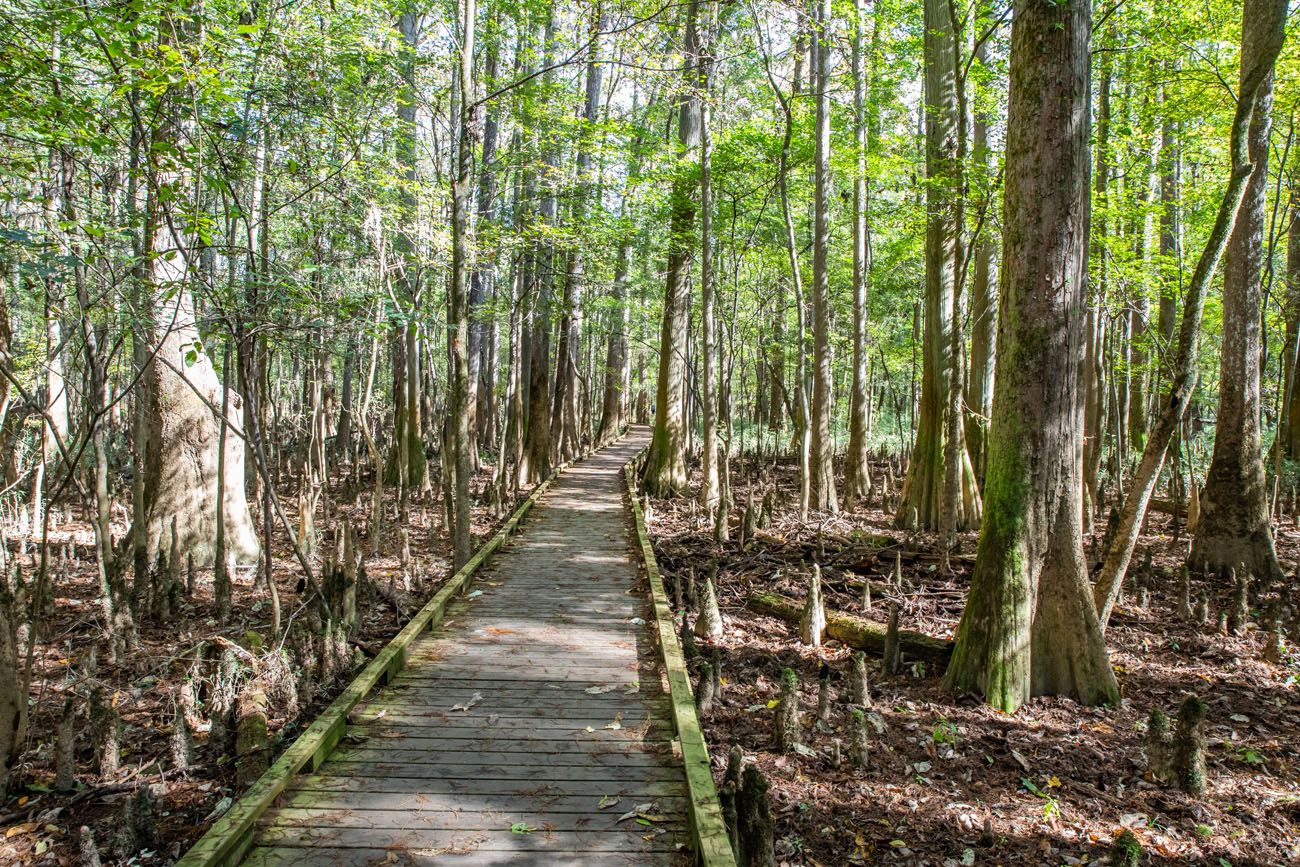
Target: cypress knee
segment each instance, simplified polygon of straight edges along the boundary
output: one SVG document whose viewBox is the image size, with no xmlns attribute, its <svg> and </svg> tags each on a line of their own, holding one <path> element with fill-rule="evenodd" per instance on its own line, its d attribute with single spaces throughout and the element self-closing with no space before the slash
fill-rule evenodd
<svg viewBox="0 0 1300 867">
<path fill-rule="evenodd" d="M 1203 726 L 1208 707 L 1196 695 L 1188 695 L 1181 705 L 1172 742 L 1171 765 L 1172 774 L 1178 788 L 1190 795 L 1198 796 L 1204 793 L 1206 786 L 1206 746 Z"/>
<path fill-rule="evenodd" d="M 777 706 L 775 739 L 777 748 L 784 753 L 792 752 L 802 741 L 802 735 L 799 710 L 798 681 L 796 674 L 791 668 L 785 668 L 782 673 L 780 698 Z"/>
<path fill-rule="evenodd" d="M 738 804 L 737 816 L 740 856 L 738 860 L 740 867 L 775 867 L 775 825 L 769 801 L 769 784 L 756 766 L 748 764 L 743 772 Z"/>
</svg>

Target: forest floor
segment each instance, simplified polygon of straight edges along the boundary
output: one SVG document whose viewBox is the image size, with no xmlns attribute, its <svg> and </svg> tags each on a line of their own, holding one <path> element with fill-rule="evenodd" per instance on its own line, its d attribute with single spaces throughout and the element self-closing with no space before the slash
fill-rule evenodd
<svg viewBox="0 0 1300 867">
<path fill-rule="evenodd" d="M 142 829 L 146 849 L 128 861 L 134 864 L 165 864 L 182 854 L 241 793 L 232 756 L 207 745 L 207 725 L 195 725 L 195 764 L 181 772 L 173 768 L 172 737 L 177 696 L 194 676 L 191 663 L 197 649 L 238 645 L 255 653 L 271 641 L 270 597 L 255 567 L 241 567 L 233 577 L 233 615 L 224 627 L 215 620 L 210 569 L 202 572 L 193 595 L 183 598 L 176 613 L 164 621 L 149 619 L 138 622 L 139 644 L 116 662 L 110 661 L 104 641 L 92 530 L 84 520 L 68 517 L 49 536 L 57 552 L 71 544 L 74 553 L 55 580 L 55 609 L 34 662 L 32 709 L 23 761 L 7 802 L 0 804 L 0 864 L 82 865 L 78 829 L 89 826 L 106 865 L 129 862 L 114 851 L 125 803 L 145 784 L 164 791 L 153 827 Z M 275 754 L 288 745 L 447 578 L 450 550 L 443 533 L 440 501 L 426 496 L 410 504 L 408 588 L 403 587 L 401 549 L 394 502 L 389 503 L 383 543 L 373 557 L 366 534 L 361 534 L 368 591 L 362 592 L 360 626 L 350 643 L 354 659 L 328 683 L 316 684 L 291 718 L 270 713 L 270 731 Z M 83 700 L 97 687 L 109 698 L 123 719 L 120 772 L 108 779 L 98 775 Z M 54 733 L 67 695 L 77 697 L 76 790 L 65 793 L 53 792 L 55 761 Z M 274 571 L 285 624 L 302 612 L 301 570 L 282 526 L 273 533 Z M 371 499 L 365 486 L 355 500 L 336 485 L 336 513 L 353 516 L 361 525 Z M 481 506 L 474 511 L 474 537 L 482 541 L 510 514 L 497 517 Z M 210 690 L 214 661 L 200 673 L 202 691 Z M 34 547 L 20 558 L 25 575 L 32 575 Z M 293 497 L 279 493 L 291 520 L 296 520 Z M 331 527 L 318 525 L 323 540 L 332 540 Z M 484 468 L 476 485 L 486 482 L 491 468 Z"/>
<path fill-rule="evenodd" d="M 799 644 L 794 624 L 753 613 L 745 603 L 754 590 L 775 591 L 802 604 L 814 558 L 821 562 L 826 606 L 861 615 L 861 592 L 848 581 L 889 581 L 902 551 L 903 587 L 875 600 L 866 616 L 884 626 L 891 601 L 899 603 L 902 628 L 951 639 L 969 587 L 976 535 L 965 536 L 950 575 L 939 572 L 935 538 L 893 530 L 892 515 L 876 507 L 801 525 L 792 468 L 733 468 L 734 521 L 739 521 L 752 484 L 756 503 L 773 483 L 781 494 L 770 525 L 742 550 L 736 541 L 717 544 L 711 521 L 688 500 L 653 500 L 650 530 L 665 579 L 718 562 L 717 591 L 727 627 L 719 648 L 724 682 L 721 698 L 703 722 L 718 771 L 735 743 L 771 782 L 779 861 L 792 865 L 1073 865 L 1101 862 L 1116 834 L 1127 826 L 1141 838 L 1151 863 L 1232 866 L 1300 864 L 1300 658 L 1293 645 L 1280 665 L 1263 661 L 1264 632 L 1254 623 L 1239 637 L 1177 618 L 1178 573 L 1187 545 L 1168 534 L 1168 519 L 1155 514 L 1138 550 L 1152 549 L 1155 579 L 1145 608 L 1126 593 L 1106 636 L 1124 700 L 1119 708 L 1088 708 L 1060 699 L 1037 699 L 1012 716 L 945 692 L 936 666 L 904 665 L 903 674 L 883 678 L 872 665 L 871 761 L 861 772 L 848 762 L 847 698 L 840 701 L 852 650 L 832 640 L 819 650 Z M 1145 779 L 1143 744 L 1147 715 L 1156 706 L 1172 716 L 1188 690 L 1207 702 L 1209 784 L 1205 797 L 1195 799 Z M 783 755 L 774 748 L 774 708 L 784 666 L 799 675 L 807 751 Z M 813 726 L 821 664 L 831 668 L 834 700 L 829 726 Z M 1283 564 L 1294 564 L 1300 551 L 1300 532 L 1288 525 L 1278 536 Z M 1206 585 L 1213 611 L 1228 603 L 1229 589 Z M 830 761 L 836 738 L 844 744 L 844 761 L 838 769 Z"/>
</svg>

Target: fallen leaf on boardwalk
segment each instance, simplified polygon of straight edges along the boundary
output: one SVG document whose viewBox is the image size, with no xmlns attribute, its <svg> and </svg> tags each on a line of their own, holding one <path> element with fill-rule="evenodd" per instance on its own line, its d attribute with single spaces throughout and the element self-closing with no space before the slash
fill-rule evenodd
<svg viewBox="0 0 1300 867">
<path fill-rule="evenodd" d="M 586 727 L 585 731 L 588 733 L 594 733 L 595 730 L 594 727 L 590 725 Z"/>
<path fill-rule="evenodd" d="M 644 803 L 639 805 L 621 815 L 616 819 L 616 823 L 620 823 L 629 819 L 644 818 L 656 808 L 657 804 L 654 802 Z"/>
<path fill-rule="evenodd" d="M 519 834 L 528 834 L 538 829 L 524 822 L 517 822 L 512 824 L 511 829 L 512 833 Z"/>
<path fill-rule="evenodd" d="M 584 690 L 585 693 L 595 695 L 603 694 L 611 691 L 617 688 L 617 684 L 609 684 L 601 686 L 595 686 L 589 687 Z"/>
<path fill-rule="evenodd" d="M 467 598 L 472 599 L 479 597 L 483 595 L 483 591 L 479 590 L 474 590 L 467 595 Z"/>
<path fill-rule="evenodd" d="M 471 698 L 467 702 L 454 705 L 449 709 L 452 711 L 467 711 L 482 702 L 483 698 L 481 692 L 475 692 Z"/>
<path fill-rule="evenodd" d="M 622 729 L 622 725 L 621 720 L 622 716 L 621 712 L 617 712 L 615 719 L 610 723 L 603 727 L 610 730 L 618 730 Z"/>
<path fill-rule="evenodd" d="M 641 626 L 646 624 L 646 620 L 640 617 L 632 617 L 628 622 L 633 625 Z"/>
<path fill-rule="evenodd" d="M 634 681 L 630 684 L 623 690 L 624 694 L 630 695 L 639 692 L 639 682 Z"/>
<path fill-rule="evenodd" d="M 598 805 L 598 809 L 605 809 L 609 807 L 617 805 L 622 799 L 616 795 L 603 795 Z"/>
</svg>

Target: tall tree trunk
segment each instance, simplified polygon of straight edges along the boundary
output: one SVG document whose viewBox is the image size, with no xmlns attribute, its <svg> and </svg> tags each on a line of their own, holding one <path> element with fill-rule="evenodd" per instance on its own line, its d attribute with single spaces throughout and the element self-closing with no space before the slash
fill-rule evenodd
<svg viewBox="0 0 1300 867">
<path fill-rule="evenodd" d="M 949 0 L 926 0 L 924 7 L 926 194 L 926 267 L 925 324 L 919 422 L 896 520 L 899 526 L 939 530 L 942 520 L 946 466 L 949 462 L 960 468 L 961 492 L 950 524 L 953 531 L 972 527 L 979 521 L 978 492 L 964 442 L 963 424 L 950 422 L 952 378 L 961 376 L 961 351 L 956 351 L 959 295 L 957 277 L 960 224 L 956 206 L 960 196 L 959 113 L 957 36 Z"/>
<path fill-rule="evenodd" d="M 475 125 L 476 109 L 473 62 L 476 24 L 476 0 L 461 0 L 460 68 L 461 93 L 457 155 L 452 191 L 452 271 L 447 297 L 447 330 L 449 373 L 447 420 L 448 441 L 451 447 L 446 469 L 452 476 L 450 488 L 454 498 L 446 512 L 452 520 L 453 569 L 460 569 L 471 557 L 470 477 L 472 472 L 471 450 L 475 448 L 470 427 L 469 314 L 469 286 L 474 254 L 471 218 L 472 196 L 472 172 L 476 131 Z"/>
<path fill-rule="evenodd" d="M 814 9 L 816 19 L 813 46 L 816 111 L 815 139 L 812 310 L 814 345 L 813 389 L 810 448 L 811 509 L 834 513 L 838 510 L 833 464 L 834 446 L 831 429 L 833 406 L 830 335 L 829 256 L 830 212 L 830 100 L 831 0 L 815 0 Z"/>
<path fill-rule="evenodd" d="M 1110 177 L 1110 141 L 1111 85 L 1113 52 L 1102 52 L 1097 90 L 1095 163 L 1090 260 L 1092 264 L 1094 291 L 1089 299 L 1088 342 L 1085 364 L 1084 466 L 1085 494 L 1089 525 L 1092 517 L 1104 504 L 1100 503 L 1100 474 L 1105 442 L 1108 373 L 1105 366 L 1106 299 L 1108 287 L 1109 263 L 1104 250 Z"/>
<path fill-rule="evenodd" d="M 218 500 L 216 489 L 219 425 L 215 416 L 223 402 L 221 382 L 201 343 L 189 284 L 191 263 L 197 261 L 197 249 L 175 204 L 188 200 L 186 176 L 174 169 L 170 150 L 182 139 L 181 96 L 171 91 L 164 98 L 163 119 L 150 152 L 151 194 L 148 207 L 145 256 L 154 296 L 158 349 L 145 373 L 150 444 L 145 472 L 145 514 L 135 519 L 145 521 L 146 561 L 153 563 L 161 547 L 177 551 L 199 567 L 211 566 L 215 552 L 216 511 L 224 508 L 226 550 L 236 562 L 255 562 L 260 551 L 244 489 L 245 443 L 240 438 L 228 438 L 224 459 L 224 502 Z M 173 46 L 180 41 L 182 24 L 168 19 L 160 30 L 160 41 Z M 239 426 L 243 400 L 232 395 L 228 423 Z M 172 548 L 172 532 L 180 536 Z"/>
<path fill-rule="evenodd" d="M 849 441 L 846 456 L 844 484 L 844 506 L 849 509 L 858 501 L 870 498 L 871 480 L 868 463 L 869 410 L 868 383 L 868 349 L 866 343 L 867 295 L 871 264 L 868 213 L 867 162 L 869 143 L 867 103 L 867 64 L 870 59 L 864 56 L 864 38 L 868 8 L 866 0 L 855 0 L 855 15 L 852 44 L 852 72 L 854 84 L 854 103 L 855 167 L 853 183 L 853 306 L 852 360 L 853 366 L 849 420 Z"/>
<path fill-rule="evenodd" d="M 1011 713 L 1033 695 L 1065 695 L 1090 704 L 1118 702 L 1119 693 L 1089 594 L 1081 540 L 1082 496 L 1082 409 L 1079 370 L 1084 355 L 1089 156 L 1089 79 L 1091 11 L 1090 0 L 1024 0 L 1017 4 L 1012 31 L 1004 219 L 1003 292 L 1000 304 L 1000 358 L 990 435 L 986 507 L 969 599 L 962 617 L 945 683 L 952 689 L 978 692 L 994 707 Z"/>
<path fill-rule="evenodd" d="M 971 321 L 971 341 L 967 404 L 973 411 L 973 418 L 968 419 L 965 429 L 968 449 L 977 479 L 982 486 L 985 479 L 988 425 L 992 410 L 996 353 L 998 292 L 995 256 L 996 246 L 991 233 L 986 227 L 976 240 L 972 254 Z M 974 114 L 972 153 L 977 171 L 982 182 L 991 186 L 993 182 L 992 151 L 988 144 L 988 130 L 993 121 L 987 112 L 977 109 Z M 987 40 L 982 40 L 976 48 L 975 59 L 982 67 L 987 64 Z M 985 207 L 992 208 L 991 202 Z"/>
<path fill-rule="evenodd" d="M 1252 122 L 1257 96 L 1272 75 L 1274 64 L 1282 46 L 1287 9 L 1286 0 L 1247 0 L 1244 8 L 1240 79 L 1237 106 L 1231 130 L 1231 173 L 1213 225 L 1195 269 L 1185 299 L 1176 358 L 1171 373 L 1169 391 L 1153 427 L 1126 498 L 1118 527 L 1092 591 L 1103 629 L 1118 598 L 1148 504 L 1159 477 L 1168 446 L 1184 416 L 1198 379 L 1199 334 L 1205 302 L 1215 272 L 1233 231 L 1253 170 L 1250 151 Z"/>
<path fill-rule="evenodd" d="M 1267 485 L 1261 451 L 1260 412 L 1260 370 L 1263 242 L 1268 181 L 1268 156 L 1273 84 L 1269 73 L 1257 93 L 1248 136 L 1248 154 L 1253 170 L 1224 255 L 1223 308 L 1223 339 L 1220 357 L 1220 388 L 1213 455 L 1201 497 L 1200 516 L 1191 554 L 1192 564 L 1206 570 L 1244 569 L 1253 578 L 1267 582 L 1282 577 L 1271 533 Z"/>
<path fill-rule="evenodd" d="M 489 376 L 492 366 L 489 359 L 491 344 L 492 317 L 484 311 L 489 298 L 495 291 L 496 270 L 494 258 L 483 256 L 476 259 L 477 265 L 470 277 L 469 306 L 470 328 L 467 347 L 469 372 L 469 402 L 471 441 L 471 457 L 476 466 L 479 445 L 490 445 L 495 433 L 494 377 Z M 484 115 L 477 201 L 477 231 L 482 232 L 485 226 L 495 219 L 496 175 L 495 159 L 499 125 L 494 107 L 491 103 L 484 109 Z M 487 48 L 484 73 L 485 86 L 490 89 L 495 86 L 498 68 L 497 39 L 489 39 Z"/>
<path fill-rule="evenodd" d="M 667 274 L 661 328 L 654 429 L 644 476 L 646 488 L 657 497 L 683 493 L 687 491 L 685 378 L 690 300 L 689 274 L 694 244 L 696 206 L 692 197 L 694 182 L 693 173 L 681 170 L 673 181 L 668 246 Z M 682 85 L 677 104 L 678 118 L 678 156 L 686 159 L 700 143 L 700 100 L 697 92 L 699 51 L 697 24 L 700 0 L 689 0 L 684 27 Z"/>
<path fill-rule="evenodd" d="M 715 310 L 715 273 L 713 255 L 713 198 L 711 174 L 712 145 L 710 91 L 716 3 L 709 3 L 710 12 L 700 55 L 700 130 L 701 294 L 701 377 L 702 455 L 701 460 L 702 480 L 699 498 L 702 505 L 711 510 L 717 506 L 721 494 L 720 485 L 718 441 L 718 413 L 716 389 L 717 357 Z"/>
<path fill-rule="evenodd" d="M 1297 376 L 1295 351 L 1299 341 L 1297 336 L 1300 331 L 1300 184 L 1293 179 L 1290 193 L 1286 271 L 1286 289 L 1284 309 L 1287 321 L 1284 347 L 1285 371 L 1285 405 L 1283 415 L 1283 424 L 1279 438 L 1282 455 L 1293 460 L 1300 459 L 1300 380 Z"/>
<path fill-rule="evenodd" d="M 539 482 L 550 474 L 552 467 L 550 376 L 550 314 L 553 277 L 554 251 L 549 241 L 544 239 L 533 244 L 528 252 L 528 275 L 533 286 L 527 288 L 534 296 L 529 336 L 527 423 L 525 434 L 525 461 L 521 478 L 526 483 Z M 553 227 L 556 216 L 556 202 L 553 185 L 554 169 L 558 159 L 554 154 L 555 146 L 552 141 L 542 141 L 547 167 L 546 189 L 542 196 L 538 216 L 545 228 Z M 552 67 L 555 48 L 555 11 L 553 2 L 549 7 L 543 33 L 543 70 Z M 528 172 L 525 182 L 525 200 L 531 203 L 537 199 L 537 179 L 534 172 Z M 555 73 L 547 71 L 543 76 L 548 93 Z"/>
</svg>

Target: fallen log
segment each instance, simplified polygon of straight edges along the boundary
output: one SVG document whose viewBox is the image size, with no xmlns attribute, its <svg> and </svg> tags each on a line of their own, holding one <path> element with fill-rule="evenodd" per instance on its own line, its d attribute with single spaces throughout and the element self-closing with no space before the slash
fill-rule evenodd
<svg viewBox="0 0 1300 867">
<path fill-rule="evenodd" d="M 882 655 L 885 643 L 885 629 L 870 621 L 832 609 L 826 609 L 826 636 L 854 648 L 863 650 L 877 656 Z M 952 642 L 912 631 L 900 631 L 900 643 L 904 656 L 945 667 L 952 653 Z M 754 612 L 795 624 L 799 623 L 803 608 L 801 603 L 775 593 L 759 591 L 750 595 L 746 606 Z"/>
</svg>

